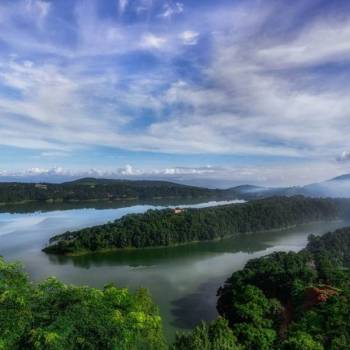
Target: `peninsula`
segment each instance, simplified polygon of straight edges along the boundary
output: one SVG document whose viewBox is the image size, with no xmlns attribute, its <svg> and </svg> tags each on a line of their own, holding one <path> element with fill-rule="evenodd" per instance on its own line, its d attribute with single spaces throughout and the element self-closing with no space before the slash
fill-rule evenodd
<svg viewBox="0 0 350 350">
<path fill-rule="evenodd" d="M 350 206 L 350 200 L 310 198 L 306 198 L 302 196 L 292 197 L 275 197 L 257 200 L 241 204 L 234 204 L 198 209 L 180 209 L 150 210 L 143 214 L 131 214 L 109 223 L 62 234 L 52 237 L 48 246 L 43 249 L 44 252 L 54 254 L 84 254 L 93 252 L 120 249 L 171 246 L 202 241 L 214 240 L 237 235 L 291 227 L 300 224 L 318 221 L 340 219 L 344 217 L 346 211 Z"/>
</svg>

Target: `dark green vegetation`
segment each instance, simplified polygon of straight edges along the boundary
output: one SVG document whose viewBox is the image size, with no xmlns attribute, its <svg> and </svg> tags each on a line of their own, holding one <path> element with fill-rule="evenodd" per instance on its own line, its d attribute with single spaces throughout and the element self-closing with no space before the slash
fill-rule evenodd
<svg viewBox="0 0 350 350">
<path fill-rule="evenodd" d="M 65 202 L 88 201 L 106 200 L 110 201 L 135 199 L 140 200 L 164 198 L 232 198 L 231 191 L 211 189 L 189 186 L 163 181 L 147 181 L 115 180 L 87 178 L 59 184 L 42 183 L 38 184 L 32 183 L 0 183 L 0 203 L 5 204 L 15 203 L 19 204 L 33 201 L 36 202 Z"/>
<path fill-rule="evenodd" d="M 234 273 L 218 291 L 218 310 L 221 317 L 210 324 L 203 323 L 188 334 L 179 335 L 173 348 L 177 350 L 236 350 L 267 349 L 290 350 L 348 350 L 350 342 L 350 228 L 344 228 L 320 237 L 310 236 L 307 248 L 298 253 L 284 253 L 280 252 L 249 261 L 243 270 Z"/>
<path fill-rule="evenodd" d="M 151 210 L 143 214 L 130 214 L 111 223 L 62 234 L 52 238 L 48 247 L 44 248 L 44 252 L 59 254 L 78 254 L 102 250 L 107 250 L 132 247 L 137 248 L 157 246 L 168 246 L 206 240 L 220 239 L 238 234 L 255 232 L 267 230 L 284 228 L 299 224 L 322 220 L 331 220 L 343 217 L 346 208 L 350 206 L 349 202 L 345 200 L 317 199 L 305 198 L 301 196 L 289 197 L 277 197 L 253 201 L 239 205 L 237 204 L 199 209 L 187 209 L 180 213 L 175 213 L 171 210 Z"/>
<path fill-rule="evenodd" d="M 110 285 L 101 290 L 88 287 L 78 287 L 63 284 L 54 278 L 50 278 L 38 285 L 32 285 L 20 266 L 16 264 L 7 264 L 0 257 L 0 350 L 7 350 L 40 349 L 44 350 L 99 349 L 131 350 L 142 349 L 165 349 L 162 333 L 161 321 L 158 311 L 146 290 L 141 289 L 132 295 L 127 289 L 116 288 Z"/>
</svg>

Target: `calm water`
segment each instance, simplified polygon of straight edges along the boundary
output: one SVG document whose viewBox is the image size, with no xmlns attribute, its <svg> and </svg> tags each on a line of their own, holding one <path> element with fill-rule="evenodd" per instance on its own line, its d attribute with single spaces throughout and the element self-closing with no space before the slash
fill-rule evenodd
<svg viewBox="0 0 350 350">
<path fill-rule="evenodd" d="M 66 283 L 81 284 L 100 287 L 109 282 L 113 282 L 120 286 L 134 289 L 140 286 L 147 287 L 150 291 L 161 312 L 167 337 L 171 341 L 176 331 L 192 328 L 202 319 L 209 320 L 216 316 L 216 290 L 232 272 L 242 268 L 249 259 L 267 254 L 277 250 L 290 251 L 297 251 L 305 247 L 308 234 L 321 234 L 346 224 L 339 222 L 306 225 L 293 229 L 245 236 L 214 242 L 199 243 L 180 247 L 156 249 L 133 250 L 76 257 L 68 257 L 48 256 L 40 251 L 52 235 L 66 231 L 102 223 L 118 218 L 128 213 L 140 213 L 152 208 L 161 208 L 148 205 L 137 205 L 130 207 L 115 209 L 81 209 L 21 214 L 0 213 L 0 254 L 8 260 L 18 260 L 22 262 L 33 280 L 37 282 L 53 274 Z M 191 206 L 201 207 L 218 204 L 212 202 Z"/>
</svg>

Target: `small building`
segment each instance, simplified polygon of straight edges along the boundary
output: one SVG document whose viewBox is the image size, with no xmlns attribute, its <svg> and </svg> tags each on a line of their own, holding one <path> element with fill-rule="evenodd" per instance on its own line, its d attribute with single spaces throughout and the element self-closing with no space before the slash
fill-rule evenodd
<svg viewBox="0 0 350 350">
<path fill-rule="evenodd" d="M 178 207 L 172 209 L 174 214 L 179 214 L 185 211 L 183 210 L 185 209 Z"/>
</svg>

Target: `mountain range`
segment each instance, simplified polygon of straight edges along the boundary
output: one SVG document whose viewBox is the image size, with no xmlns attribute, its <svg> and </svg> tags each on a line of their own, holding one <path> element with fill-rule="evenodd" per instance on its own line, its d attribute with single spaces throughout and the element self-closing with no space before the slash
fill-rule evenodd
<svg viewBox="0 0 350 350">
<path fill-rule="evenodd" d="M 236 199 L 250 200 L 275 196 L 289 196 L 302 195 L 308 197 L 350 197 L 350 174 L 345 174 L 329 180 L 304 186 L 280 187 L 264 187 L 247 184 L 223 189 L 212 189 L 204 187 L 192 186 L 166 181 L 144 180 L 107 179 L 99 178 L 83 178 L 58 184 L 38 182 L 27 183 L 19 182 L 0 182 L 0 201 L 1 205 L 10 204 L 18 204 L 31 202 L 66 203 L 86 201 L 105 201 L 138 200 L 147 201 L 157 199 L 181 200 L 188 199 L 198 200 L 213 199 L 217 200 Z"/>
<path fill-rule="evenodd" d="M 237 193 L 237 197 L 246 199 L 261 198 L 273 196 L 285 196 L 302 195 L 310 197 L 350 197 L 350 174 L 345 174 L 322 182 L 309 184 L 304 186 L 278 187 L 266 187 L 247 185 L 243 185 L 231 188 L 230 191 Z"/>
</svg>

